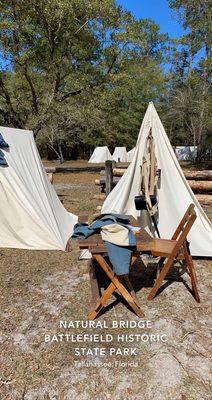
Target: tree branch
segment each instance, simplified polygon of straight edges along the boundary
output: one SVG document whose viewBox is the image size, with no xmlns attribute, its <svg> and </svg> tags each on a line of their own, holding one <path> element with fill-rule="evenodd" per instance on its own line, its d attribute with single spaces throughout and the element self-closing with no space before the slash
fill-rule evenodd
<svg viewBox="0 0 212 400">
<path fill-rule="evenodd" d="M 87 88 L 93 88 L 101 85 L 105 82 L 105 78 L 110 74 L 119 56 L 128 43 L 125 43 L 122 50 L 118 53 L 114 55 L 111 63 L 108 67 L 108 68 L 105 74 L 100 81 L 96 83 L 90 84 L 79 89 L 72 91 L 69 92 L 62 96 L 61 100 L 59 101 L 62 101 L 72 96 L 75 96 L 79 94 L 84 90 Z"/>
<path fill-rule="evenodd" d="M 32 96 L 32 100 L 33 108 L 36 114 L 38 114 L 38 105 L 36 92 L 31 78 L 29 74 L 28 75 L 28 71 L 27 64 L 25 64 L 24 69 L 24 74 L 27 81 L 30 87 Z"/>
<path fill-rule="evenodd" d="M 75 96 L 78 94 L 79 94 L 87 87 L 82 87 L 84 88 L 81 88 L 77 90 L 72 91 L 67 93 L 62 97 L 60 101 L 62 101 L 68 98 L 68 97 Z"/>
</svg>

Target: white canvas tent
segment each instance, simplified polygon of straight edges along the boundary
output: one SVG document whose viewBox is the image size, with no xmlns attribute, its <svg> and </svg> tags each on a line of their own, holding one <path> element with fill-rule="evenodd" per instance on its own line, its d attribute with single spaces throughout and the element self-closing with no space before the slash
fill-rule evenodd
<svg viewBox="0 0 212 400">
<path fill-rule="evenodd" d="M 115 149 L 112 157 L 114 161 L 119 162 L 126 162 L 128 161 L 128 157 L 126 149 L 126 147 L 116 147 Z"/>
<path fill-rule="evenodd" d="M 134 148 L 129 151 L 128 152 L 127 154 L 128 160 L 126 161 L 130 162 L 134 159 L 133 158 L 135 151 L 136 148 L 134 146 Z"/>
<path fill-rule="evenodd" d="M 112 160 L 112 157 L 110 152 L 107 146 L 99 146 L 101 147 L 96 147 L 93 153 L 88 162 L 91 163 L 103 163 L 108 160 Z"/>
<path fill-rule="evenodd" d="M 141 175 L 140 170 L 144 153 L 146 140 L 151 127 L 152 133 L 155 143 L 155 149 L 158 166 L 161 170 L 161 177 L 160 186 L 158 189 L 158 201 L 159 205 L 158 216 L 158 227 L 162 238 L 170 238 L 190 203 L 194 203 L 197 216 L 196 220 L 189 235 L 189 239 L 191 246 L 191 254 L 197 256 L 212 256 L 212 225 L 207 217 L 189 186 L 185 178 L 156 110 L 152 102 L 150 103 L 143 120 L 140 130 L 133 159 L 127 170 L 117 185 L 108 196 L 103 205 L 102 213 L 111 212 L 132 215 L 137 218 L 140 212 L 135 209 L 134 199 L 136 195 L 140 194 Z M 143 219 L 143 226 L 148 229 L 148 222 Z"/>
<path fill-rule="evenodd" d="M 66 244 L 73 231 L 73 227 L 78 218 L 73 214 L 68 213 L 63 206 L 58 198 L 53 186 L 49 182 L 48 178 L 44 169 L 36 146 L 34 141 L 33 132 L 26 130 L 0 127 L 0 131 L 4 139 L 9 145 L 9 150 L 3 150 L 8 167 L 0 167 L 0 247 L 45 250 L 65 250 Z"/>
</svg>

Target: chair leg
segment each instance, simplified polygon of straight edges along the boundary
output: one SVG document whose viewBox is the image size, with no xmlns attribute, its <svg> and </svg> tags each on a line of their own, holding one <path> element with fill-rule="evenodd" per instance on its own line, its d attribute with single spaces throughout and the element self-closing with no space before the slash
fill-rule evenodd
<svg viewBox="0 0 212 400">
<path fill-rule="evenodd" d="M 200 302 L 200 299 L 197 286 L 197 280 L 196 273 L 192 258 L 188 251 L 188 249 L 186 243 L 184 243 L 183 248 L 184 246 L 184 251 L 186 263 L 187 263 L 187 267 L 189 271 L 190 278 L 194 296 L 196 301 L 199 302 Z"/>
<path fill-rule="evenodd" d="M 160 268 L 161 270 L 163 263 L 164 265 L 165 259 L 164 257 L 160 257 L 157 267 L 156 274 L 156 278 L 158 278 L 160 272 Z"/>
<path fill-rule="evenodd" d="M 151 290 L 147 298 L 148 300 L 152 300 L 155 296 L 158 290 L 169 270 L 173 262 L 175 257 L 172 254 L 172 257 L 169 257 L 167 261 L 159 274 L 156 280 L 154 285 Z"/>
<path fill-rule="evenodd" d="M 194 295 L 195 298 L 197 302 L 200 302 L 200 300 L 198 291 L 197 286 L 197 280 L 192 258 L 188 251 L 186 244 L 185 242 L 183 245 L 185 258 L 190 275 L 192 287 Z M 172 254 L 172 255 L 167 261 L 159 274 L 153 287 L 148 296 L 147 300 L 152 300 L 155 296 L 158 290 L 169 270 L 174 261 L 176 254 Z"/>
</svg>

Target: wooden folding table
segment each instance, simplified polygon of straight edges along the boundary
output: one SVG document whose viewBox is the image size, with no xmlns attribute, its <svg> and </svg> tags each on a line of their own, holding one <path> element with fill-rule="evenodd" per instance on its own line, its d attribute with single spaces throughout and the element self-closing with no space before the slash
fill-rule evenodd
<svg viewBox="0 0 212 400">
<path fill-rule="evenodd" d="M 90 275 L 92 292 L 96 299 L 96 305 L 94 309 L 88 314 L 88 319 L 92 320 L 96 318 L 113 292 L 117 290 L 137 315 L 142 318 L 145 316 L 139 305 L 137 298 L 129 279 L 128 275 L 120 276 L 116 276 L 109 265 L 104 256 L 108 253 L 105 245 L 102 239 L 100 234 L 95 234 L 84 240 L 78 240 L 80 249 L 89 249 L 92 255 L 92 259 L 96 261 L 109 278 L 110 284 L 104 292 L 100 298 L 99 293 L 98 283 L 96 279 L 95 272 L 91 263 Z M 154 244 L 154 239 L 141 227 L 137 241 L 139 244 L 139 252 L 150 252 Z M 137 252 L 132 254 L 131 261 L 131 265 L 134 263 L 138 256 Z M 125 282 L 125 287 L 123 284 L 123 277 Z"/>
</svg>

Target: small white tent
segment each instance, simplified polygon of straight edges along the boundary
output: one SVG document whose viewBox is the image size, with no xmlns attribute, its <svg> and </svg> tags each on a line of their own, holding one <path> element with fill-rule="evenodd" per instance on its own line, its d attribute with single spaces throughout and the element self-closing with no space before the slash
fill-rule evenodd
<svg viewBox="0 0 212 400">
<path fill-rule="evenodd" d="M 178 160 L 191 160 L 195 159 L 197 152 L 197 147 L 195 146 L 176 146 L 175 151 L 175 152 L 177 156 Z"/>
<path fill-rule="evenodd" d="M 4 167 L 0 167 L 0 247 L 29 249 L 44 250 L 65 250 L 66 244 L 72 233 L 74 224 L 76 223 L 78 218 L 73 214 L 67 212 L 61 203 L 53 187 L 49 182 L 48 178 L 42 164 L 34 139 L 32 131 L 4 127 L 0 127 L 0 131 L 5 141 L 9 144 L 9 149 L 2 149 L 8 166 Z"/>
<path fill-rule="evenodd" d="M 134 159 L 133 158 L 135 151 L 136 148 L 134 146 L 134 148 L 129 151 L 128 152 L 127 154 L 128 160 L 126 161 L 130 162 Z"/>
<path fill-rule="evenodd" d="M 112 160 L 112 157 L 110 152 L 107 146 L 99 146 L 101 147 L 96 147 L 93 153 L 88 162 L 91 163 L 103 163 L 108 160 Z"/>
<path fill-rule="evenodd" d="M 115 149 L 112 157 L 114 161 L 119 162 L 126 162 L 128 161 L 128 157 L 126 149 L 126 147 L 116 147 Z"/>
<path fill-rule="evenodd" d="M 119 182 L 106 199 L 102 208 L 102 213 L 110 212 L 131 215 L 137 218 L 140 212 L 135 209 L 134 197 L 140 194 L 141 178 L 140 165 L 141 167 L 145 148 L 146 140 L 151 127 L 153 136 L 155 143 L 155 151 L 157 159 L 158 168 L 161 169 L 161 181 L 158 190 L 158 227 L 162 238 L 170 238 L 190 203 L 194 203 L 197 216 L 196 220 L 189 235 L 189 239 L 191 246 L 191 254 L 197 256 L 212 256 L 212 225 L 204 212 L 187 182 L 182 171 L 153 103 L 150 103 L 143 120 L 137 142 L 133 159 L 125 173 Z M 143 226 L 148 229 L 148 224 L 143 219 Z"/>
</svg>

